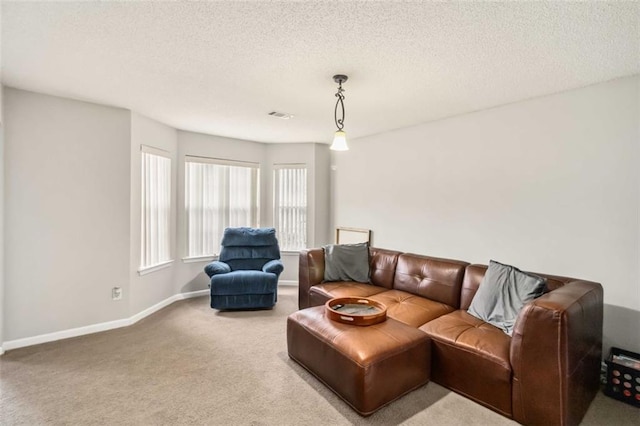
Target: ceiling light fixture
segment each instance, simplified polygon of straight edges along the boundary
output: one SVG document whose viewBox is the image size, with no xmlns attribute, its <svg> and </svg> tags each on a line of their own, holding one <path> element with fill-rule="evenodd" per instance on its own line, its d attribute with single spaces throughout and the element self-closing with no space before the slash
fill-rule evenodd
<svg viewBox="0 0 640 426">
<path fill-rule="evenodd" d="M 330 148 L 331 150 L 340 151 L 347 151 L 348 149 L 346 138 L 346 134 L 343 129 L 344 125 L 345 112 L 344 105 L 344 90 L 342 87 L 342 83 L 347 82 L 348 76 L 339 74 L 333 76 L 333 80 L 338 84 L 338 92 L 334 95 L 338 98 L 334 112 L 334 120 L 338 130 L 335 132 L 333 142 Z M 338 116 L 338 109 L 339 105 L 341 114 L 339 119 Z"/>
</svg>

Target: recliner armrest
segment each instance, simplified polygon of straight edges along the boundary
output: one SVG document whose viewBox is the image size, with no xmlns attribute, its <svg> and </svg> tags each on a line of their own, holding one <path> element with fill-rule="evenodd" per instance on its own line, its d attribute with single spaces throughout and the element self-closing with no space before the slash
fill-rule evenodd
<svg viewBox="0 0 640 426">
<path fill-rule="evenodd" d="M 272 260 L 268 262 L 264 265 L 262 269 L 264 273 L 265 272 L 272 273 L 278 276 L 281 274 L 284 269 L 283 263 L 279 260 L 275 259 L 277 260 Z"/>
<path fill-rule="evenodd" d="M 219 261 L 214 261 L 205 266 L 204 270 L 207 275 L 211 278 L 215 275 L 223 274 L 231 272 L 231 269 L 229 265 L 223 262 Z"/>
</svg>

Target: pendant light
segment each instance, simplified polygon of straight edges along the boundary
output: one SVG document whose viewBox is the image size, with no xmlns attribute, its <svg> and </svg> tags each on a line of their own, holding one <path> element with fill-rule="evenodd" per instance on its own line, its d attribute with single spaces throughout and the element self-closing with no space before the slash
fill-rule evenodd
<svg viewBox="0 0 640 426">
<path fill-rule="evenodd" d="M 334 95 L 338 98 L 336 104 L 334 111 L 334 120 L 338 130 L 335 132 L 333 142 L 330 148 L 331 150 L 340 151 L 345 151 L 349 150 L 346 139 L 346 134 L 343 129 L 344 125 L 345 112 L 344 105 L 344 90 L 342 87 L 342 83 L 347 81 L 348 77 L 345 75 L 338 74 L 333 76 L 333 80 L 338 84 L 338 92 Z M 338 108 L 340 105 L 340 118 L 338 118 Z"/>
</svg>

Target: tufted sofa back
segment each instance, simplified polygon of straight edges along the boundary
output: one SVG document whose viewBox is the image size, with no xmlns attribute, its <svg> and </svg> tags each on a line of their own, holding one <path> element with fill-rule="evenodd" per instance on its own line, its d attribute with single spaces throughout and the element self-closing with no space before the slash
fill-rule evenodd
<svg viewBox="0 0 640 426">
<path fill-rule="evenodd" d="M 399 290 L 411 293 L 458 308 L 460 304 L 460 293 L 465 270 L 468 263 L 455 260 L 423 256 L 414 254 L 405 253 L 398 256 L 393 288 Z"/>
<path fill-rule="evenodd" d="M 370 282 L 375 285 L 389 289 L 393 288 L 394 280 L 398 258 L 401 252 L 376 248 L 370 247 Z"/>
<path fill-rule="evenodd" d="M 446 304 L 456 309 L 467 310 L 487 270 L 487 265 L 471 264 L 456 260 L 431 257 L 377 248 L 370 247 L 370 280 L 371 284 L 389 289 L 395 289 L 404 291 Z M 302 250 L 300 256 L 299 283 L 299 308 L 309 307 L 308 291 L 311 287 L 322 283 L 324 276 L 324 253 L 322 248 Z M 544 274 L 537 274 L 547 279 L 547 291 L 554 291 L 575 279 Z"/>
</svg>

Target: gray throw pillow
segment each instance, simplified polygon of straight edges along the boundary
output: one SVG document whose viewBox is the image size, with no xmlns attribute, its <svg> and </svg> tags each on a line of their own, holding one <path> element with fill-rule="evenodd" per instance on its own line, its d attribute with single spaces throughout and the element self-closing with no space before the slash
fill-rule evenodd
<svg viewBox="0 0 640 426">
<path fill-rule="evenodd" d="M 325 260 L 324 281 L 353 281 L 367 283 L 369 280 L 369 250 L 367 242 L 358 244 L 327 245 L 323 247 L 324 251 Z"/>
<path fill-rule="evenodd" d="M 511 337 L 518 314 L 525 304 L 542 295 L 546 287 L 546 280 L 536 275 L 523 272 L 517 268 L 491 260 L 490 264 L 468 309 L 468 313 L 501 329 Z"/>
</svg>

